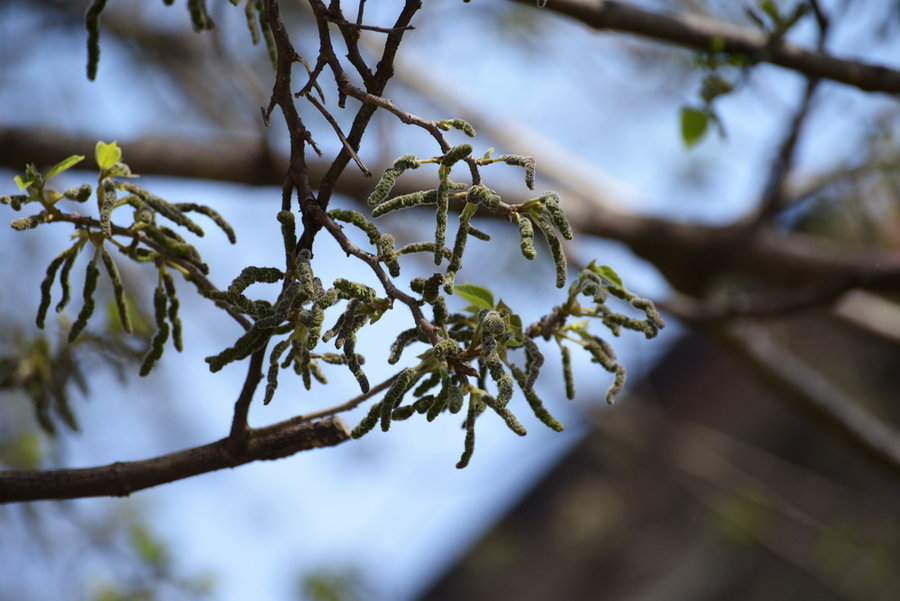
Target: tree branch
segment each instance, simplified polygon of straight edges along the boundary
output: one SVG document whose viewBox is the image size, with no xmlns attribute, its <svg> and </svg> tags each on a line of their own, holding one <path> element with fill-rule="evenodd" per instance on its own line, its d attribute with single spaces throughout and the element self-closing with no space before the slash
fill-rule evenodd
<svg viewBox="0 0 900 601">
<path fill-rule="evenodd" d="M 594 29 L 626 32 L 680 45 L 700 51 L 710 51 L 715 39 L 725 53 L 747 55 L 752 59 L 773 64 L 802 73 L 808 77 L 833 80 L 864 90 L 900 94 L 900 71 L 887 67 L 836 57 L 823 52 L 805 49 L 785 41 L 772 45 L 768 36 L 763 32 L 693 15 L 670 15 L 637 8 L 626 3 L 609 0 L 550 0 L 544 9 L 568 16 Z M 511 0 L 517 3 L 534 7 L 534 0 Z"/>
<path fill-rule="evenodd" d="M 141 461 L 121 462 L 89 468 L 50 470 L 16 470 L 0 472 L 0 503 L 107 496 L 127 496 L 136 491 L 226 468 L 231 468 L 258 460 L 272 460 L 290 456 L 300 451 L 341 444 L 350 438 L 350 432 L 345 422 L 337 417 L 329 417 L 319 421 L 300 423 L 290 420 L 248 431 L 246 444 L 237 450 L 228 437 L 209 444 Z"/>
<path fill-rule="evenodd" d="M 721 330 L 725 339 L 744 359 L 757 368 L 762 376 L 778 386 L 803 407 L 813 411 L 839 430 L 851 442 L 869 453 L 883 464 L 895 471 L 900 471 L 900 432 L 870 413 L 852 398 L 840 391 L 818 371 L 802 359 L 784 348 L 763 328 L 749 322 L 731 324 Z"/>
</svg>

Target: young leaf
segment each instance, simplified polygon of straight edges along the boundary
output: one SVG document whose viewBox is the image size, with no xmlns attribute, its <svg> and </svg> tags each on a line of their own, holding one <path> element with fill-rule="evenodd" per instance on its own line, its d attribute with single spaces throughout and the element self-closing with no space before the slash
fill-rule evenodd
<svg viewBox="0 0 900 601">
<path fill-rule="evenodd" d="M 488 290 L 481 287 L 466 283 L 453 288 L 454 292 L 462 297 L 476 307 L 480 309 L 492 310 L 494 307 L 494 301 L 492 293 Z"/>
<path fill-rule="evenodd" d="M 83 155 L 72 155 L 50 168 L 45 175 L 45 179 L 48 179 L 74 166 L 85 158 Z"/>
<path fill-rule="evenodd" d="M 703 110 L 691 107 L 683 107 L 680 114 L 682 139 L 687 148 L 691 148 L 699 142 L 705 134 L 707 130 L 709 121 L 709 114 Z"/>
<path fill-rule="evenodd" d="M 606 265 L 597 265 L 592 261 L 588 266 L 589 269 L 606 280 L 616 288 L 623 291 L 627 291 L 620 276 L 610 267 Z"/>
<path fill-rule="evenodd" d="M 19 190 L 25 190 L 33 184 L 35 180 L 29 179 L 25 179 L 18 175 L 13 178 Z"/>
<path fill-rule="evenodd" d="M 120 161 L 122 157 L 122 151 L 118 146 L 116 140 L 108 144 L 98 140 L 95 149 L 95 159 L 99 167 L 103 170 L 108 169 Z"/>
</svg>

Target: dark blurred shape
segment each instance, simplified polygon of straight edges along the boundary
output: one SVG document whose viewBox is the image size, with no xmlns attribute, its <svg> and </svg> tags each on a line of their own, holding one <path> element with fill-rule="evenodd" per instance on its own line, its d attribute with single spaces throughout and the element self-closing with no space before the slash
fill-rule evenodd
<svg viewBox="0 0 900 601">
<path fill-rule="evenodd" d="M 765 386 L 718 343 L 694 334 L 680 342 L 619 407 L 596 416 L 596 430 L 420 599 L 429 601 L 497 599 L 536 600 L 583 599 L 627 600 L 720 599 L 751 601 L 840 599 L 891 600 L 900 598 L 900 518 L 900 484 L 895 473 L 873 463 L 827 429 L 811 428 L 808 417 L 783 406 L 776 391 Z M 821 314 L 774 325 L 773 330 L 799 356 L 815 360 L 841 387 L 875 412 L 897 412 L 889 403 L 900 386 L 900 373 L 895 368 L 898 350 L 894 344 L 862 334 Z"/>
</svg>

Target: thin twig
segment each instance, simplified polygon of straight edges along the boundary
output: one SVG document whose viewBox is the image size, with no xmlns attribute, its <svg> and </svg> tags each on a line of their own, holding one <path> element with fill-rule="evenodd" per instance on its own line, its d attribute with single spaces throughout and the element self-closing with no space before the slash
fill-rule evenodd
<svg viewBox="0 0 900 601">
<path fill-rule="evenodd" d="M 310 95 L 306 95 L 306 99 L 318 109 L 323 116 L 330 124 L 341 141 L 345 149 L 351 156 L 365 176 L 371 177 L 372 173 L 365 165 L 342 132 L 338 123 L 326 108 L 316 99 Z"/>
</svg>

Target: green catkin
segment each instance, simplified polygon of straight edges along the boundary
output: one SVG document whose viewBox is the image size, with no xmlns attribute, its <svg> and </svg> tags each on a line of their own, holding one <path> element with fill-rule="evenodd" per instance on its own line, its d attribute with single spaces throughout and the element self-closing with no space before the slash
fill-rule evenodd
<svg viewBox="0 0 900 601">
<path fill-rule="evenodd" d="M 381 238 L 381 234 L 377 227 L 371 222 L 360 212 L 353 210 L 334 209 L 328 212 L 328 215 L 332 220 L 345 222 L 355 226 L 365 232 L 369 241 L 373 246 L 377 246 Z"/>
<path fill-rule="evenodd" d="M 494 398 L 490 395 L 482 395 L 482 401 L 503 419 L 508 427 L 519 436 L 525 436 L 527 431 L 510 410 L 505 405 L 498 402 L 500 400 Z"/>
<path fill-rule="evenodd" d="M 357 381 L 363 394 L 367 393 L 370 389 L 370 385 L 366 375 L 365 375 L 357 358 L 358 356 L 355 352 L 356 336 L 351 333 L 344 344 L 344 354 L 346 358 L 346 363 L 349 369 Z"/>
<path fill-rule="evenodd" d="M 455 468 L 461 469 L 465 468 L 468 464 L 474 451 L 475 437 L 475 432 L 474 428 L 476 418 L 478 414 L 477 404 L 470 394 L 469 406 L 466 418 L 464 422 L 464 426 L 466 433 L 464 443 L 464 450 Z"/>
<path fill-rule="evenodd" d="M 345 365 L 347 360 L 346 356 L 342 354 L 330 353 L 315 354 L 316 358 L 321 360 L 326 363 L 336 365 Z M 361 365 L 365 363 L 365 359 L 363 355 L 357 354 L 356 356 L 357 360 Z"/>
<path fill-rule="evenodd" d="M 446 407 L 450 397 L 451 388 L 453 385 L 445 369 L 441 369 L 441 379 L 442 385 L 438 394 L 430 404 L 427 409 L 426 414 L 426 420 L 430 422 L 437 418 L 443 412 Z"/>
<path fill-rule="evenodd" d="M 284 250 L 287 258 L 286 263 L 286 272 L 289 274 L 294 274 L 296 270 L 296 227 L 294 214 L 289 211 L 279 211 L 276 218 L 280 224 Z"/>
<path fill-rule="evenodd" d="M 490 235 L 480 230 L 469 224 L 468 227 L 468 234 L 471 236 L 483 241 L 490 241 L 491 239 Z"/>
<path fill-rule="evenodd" d="M 309 365 L 309 370 L 312 375 L 319 383 L 324 385 L 328 383 L 328 381 L 321 369 L 316 360 L 310 360 Z M 358 358 L 362 356 L 359 355 L 354 355 Z"/>
<path fill-rule="evenodd" d="M 265 42 L 268 55 L 273 71 L 277 71 L 277 48 L 273 34 L 267 22 L 263 17 L 262 10 L 258 11 L 259 22 Z"/>
<path fill-rule="evenodd" d="M 426 303 L 434 303 L 440 296 L 440 287 L 444 280 L 444 275 L 440 273 L 435 273 L 424 282 L 424 286 L 421 292 Z"/>
<path fill-rule="evenodd" d="M 402 421 L 407 419 L 412 416 L 415 412 L 415 405 L 408 405 L 399 407 L 393 410 L 391 417 L 392 421 Z"/>
<path fill-rule="evenodd" d="M 338 298 L 349 300 L 354 299 L 364 302 L 371 302 L 376 299 L 377 295 L 376 291 L 372 288 L 366 285 L 341 278 L 337 278 L 333 284 L 338 293 Z"/>
<path fill-rule="evenodd" d="M 405 154 L 395 160 L 392 167 L 398 174 L 404 172 L 405 170 L 418 168 L 419 164 L 418 160 L 413 154 Z"/>
<path fill-rule="evenodd" d="M 414 327 L 400 332 L 390 348 L 390 353 L 387 361 L 390 364 L 396 364 L 400 359 L 402 353 L 405 347 L 420 339 L 418 329 Z"/>
<path fill-rule="evenodd" d="M 488 209 L 493 209 L 498 207 L 500 203 L 500 196 L 496 194 L 493 190 L 482 185 L 473 185 L 467 190 L 466 197 L 466 202 L 483 206 Z"/>
<path fill-rule="evenodd" d="M 457 385 L 452 385 L 449 390 L 449 396 L 447 400 L 447 407 L 451 414 L 455 414 L 460 412 L 464 405 L 465 398 L 464 397 L 463 390 Z"/>
<path fill-rule="evenodd" d="M 394 237 L 390 234 L 385 234 L 380 237 L 377 244 L 379 255 L 379 259 L 385 263 L 391 276 L 397 278 L 400 274 L 400 267 L 397 254 L 394 247 L 395 243 Z"/>
<path fill-rule="evenodd" d="M 560 197 L 556 192 L 548 191 L 543 194 L 540 199 L 543 203 L 545 210 L 551 221 L 563 237 L 568 240 L 572 240 L 574 236 L 571 227 L 566 218 L 559 205 Z"/>
<path fill-rule="evenodd" d="M 217 355 L 204 358 L 209 365 L 210 371 L 214 373 L 220 371 L 223 367 L 229 363 L 243 359 L 250 355 L 266 343 L 271 333 L 271 330 L 252 327 L 234 342 L 234 344 Z"/>
<path fill-rule="evenodd" d="M 373 218 L 378 218 L 391 212 L 420 205 L 436 204 L 438 196 L 438 190 L 425 190 L 398 196 L 386 201 L 380 202 L 372 211 Z"/>
<path fill-rule="evenodd" d="M 334 325 L 321 336 L 321 340 L 326 343 L 336 336 L 340 330 L 344 327 L 345 319 L 349 325 L 349 320 L 347 317 L 347 312 L 340 314 Z M 340 345 L 335 345 L 339 348 L 340 348 Z"/>
<path fill-rule="evenodd" d="M 575 389 L 570 350 L 567 346 L 560 344 L 560 347 L 565 385 L 565 390 L 567 399 L 572 400 L 575 398 Z"/>
<path fill-rule="evenodd" d="M 439 296 L 433 304 L 433 324 L 440 329 L 446 325 L 448 317 L 448 312 L 445 300 Z"/>
<path fill-rule="evenodd" d="M 501 161 L 509 165 L 524 167 L 525 173 L 525 182 L 528 189 L 532 190 L 534 189 L 535 167 L 535 160 L 531 157 L 519 155 L 504 155 L 493 160 L 494 162 Z"/>
<path fill-rule="evenodd" d="M 373 405 L 366 416 L 351 432 L 351 438 L 358 439 L 370 431 L 378 424 L 384 402 L 383 401 Z"/>
<path fill-rule="evenodd" d="M 256 21 L 256 16 L 253 11 L 258 11 L 259 7 L 259 3 L 255 0 L 247 0 L 245 7 L 245 16 L 248 29 L 253 45 L 257 45 L 259 41 L 259 30 Z"/>
<path fill-rule="evenodd" d="M 412 279 L 409 285 L 411 290 L 416 293 L 422 294 L 424 290 L 426 279 L 419 277 Z"/>
<path fill-rule="evenodd" d="M 476 208 L 478 205 L 472 205 L 467 203 L 466 208 L 460 213 L 460 222 L 455 239 L 451 257 L 447 269 L 448 273 L 455 273 L 462 267 L 462 258 L 466 245 L 468 234 L 468 218 L 467 214 L 471 211 L 465 210 L 471 207 Z"/>
<path fill-rule="evenodd" d="M 268 405 L 271 401 L 273 397 L 278 384 L 279 361 L 283 353 L 290 347 L 291 343 L 290 339 L 286 339 L 277 343 L 273 348 L 270 354 L 269 361 L 269 366 L 267 374 L 267 384 L 263 401 L 264 405 Z"/>
<path fill-rule="evenodd" d="M 528 389 L 532 389 L 535 383 L 545 359 L 536 343 L 530 337 L 525 337 L 523 343 L 525 351 L 526 359 L 525 371 L 527 376 L 526 381 L 526 385 Z"/>
<path fill-rule="evenodd" d="M 562 431 L 564 427 L 544 406 L 542 402 L 533 389 L 527 389 L 525 386 L 527 379 L 526 373 L 510 362 L 508 365 L 512 374 L 519 386 L 522 390 L 526 399 L 534 414 L 540 421 L 555 431 Z"/>
<path fill-rule="evenodd" d="M 408 368 L 401 372 L 398 376 L 389 389 L 382 402 L 381 413 L 381 427 L 382 431 L 388 431 L 390 427 L 392 412 L 401 402 L 407 390 L 415 383 L 417 372 L 417 368 Z"/>
<path fill-rule="evenodd" d="M 541 222 L 537 222 L 549 246 L 554 263 L 556 272 L 556 280 L 555 284 L 558 289 L 564 287 L 567 280 L 567 260 L 561 242 L 550 228 L 550 226 Z"/>
<path fill-rule="evenodd" d="M 169 326 L 166 320 L 166 311 L 168 298 L 161 283 L 156 288 L 154 292 L 154 319 L 157 329 L 155 334 L 151 341 L 150 348 L 144 357 L 139 372 L 141 376 L 145 376 L 149 374 L 155 364 L 162 355 L 164 344 L 168 338 L 169 334 Z"/>
<path fill-rule="evenodd" d="M 370 206 L 380 205 L 387 197 L 392 189 L 398 178 L 405 170 L 417 168 L 419 164 L 417 158 L 413 155 L 408 154 L 400 157 L 394 162 L 393 166 L 385 170 L 384 174 L 367 200 L 367 204 Z"/>
<path fill-rule="evenodd" d="M 454 390 L 458 390 L 449 375 L 449 373 L 445 368 L 441 368 L 440 372 L 441 388 L 433 403 L 429 407 L 426 414 L 427 421 L 432 422 L 446 408 Z"/>
<path fill-rule="evenodd" d="M 424 414 L 427 413 L 436 400 L 436 396 L 431 394 L 425 395 L 416 400 L 412 405 L 415 411 L 420 414 Z"/>
<path fill-rule="evenodd" d="M 374 207 L 379 205 L 385 200 L 395 184 L 399 174 L 395 169 L 388 168 L 367 199 L 367 204 Z"/>
<path fill-rule="evenodd" d="M 111 227 L 111 215 L 116 206 L 117 199 L 114 186 L 111 181 L 107 180 L 102 185 L 98 187 L 97 193 L 98 193 L 100 223 L 101 231 L 105 238 L 111 238 L 112 234 Z"/>
<path fill-rule="evenodd" d="M 249 266 L 244 268 L 241 272 L 232 282 L 227 290 L 227 294 L 232 296 L 241 294 L 248 287 L 254 283 L 275 283 L 281 280 L 284 276 L 282 271 L 273 267 L 265 267 Z"/>
<path fill-rule="evenodd" d="M 100 55 L 100 47 L 99 43 L 100 33 L 100 17 L 106 5 L 106 0 L 94 0 L 88 9 L 85 16 L 85 24 L 88 35 L 87 42 L 87 78 L 91 81 L 95 81 Z"/>
<path fill-rule="evenodd" d="M 425 252 L 434 253 L 434 242 L 419 242 L 407 244 L 396 251 L 398 255 L 413 254 L 411 253 Z M 444 258 L 448 258 L 452 255 L 452 251 L 448 248 L 444 247 L 442 250 L 442 254 Z"/>
<path fill-rule="evenodd" d="M 195 32 L 200 32 L 206 30 L 210 30 L 215 26 L 209 16 L 206 4 L 206 0 L 188 0 L 188 7 L 192 22 L 193 27 Z"/>
<path fill-rule="evenodd" d="M 624 387 L 626 379 L 626 370 L 621 364 L 617 364 L 614 377 L 614 381 L 608 390 L 606 396 L 606 400 L 609 405 L 613 404 L 617 395 Z"/>
<path fill-rule="evenodd" d="M 299 345 L 299 352 L 295 352 L 296 359 L 293 370 L 301 376 L 303 384 L 305 390 L 310 390 L 312 385 L 311 380 L 311 374 L 310 365 L 312 361 L 307 345 Z"/>
<path fill-rule="evenodd" d="M 139 186 L 128 182 L 117 184 L 123 189 L 137 196 L 149 206 L 152 210 L 168 219 L 174 223 L 187 229 L 194 234 L 200 237 L 204 237 L 204 231 L 194 222 L 190 219 L 180 210 L 176 206 L 153 194 Z"/>
<path fill-rule="evenodd" d="M 132 326 L 129 313 L 123 286 L 119 272 L 115 262 L 104 247 L 100 246 L 100 250 L 101 256 L 104 266 L 113 288 L 114 298 L 123 331 L 129 334 L 132 334 Z"/>
<path fill-rule="evenodd" d="M 311 350 L 316 347 L 318 343 L 322 325 L 325 315 L 325 310 L 336 303 L 338 299 L 337 292 L 334 288 L 325 293 L 320 295 L 311 308 L 311 316 L 306 347 Z"/>
<path fill-rule="evenodd" d="M 83 243 L 76 243 L 71 249 L 73 252 L 68 256 L 63 264 L 59 277 L 61 292 L 61 298 L 55 308 L 56 313 L 61 312 L 69 302 L 71 289 L 70 288 L 69 277 L 72 268 L 79 252 L 83 247 Z"/>
<path fill-rule="evenodd" d="M 520 247 L 522 255 L 529 260 L 533 260 L 536 256 L 536 250 L 534 246 L 534 232 L 531 220 L 524 216 L 520 216 L 518 224 L 520 239 Z"/>
<path fill-rule="evenodd" d="M 614 372 L 618 363 L 616 355 L 611 346 L 604 340 L 598 337 L 590 336 L 587 340 L 585 347 L 592 357 L 592 361 L 598 363 L 605 369 L 610 372 Z"/>
<path fill-rule="evenodd" d="M 0 196 L 0 204 L 8 205 L 15 211 L 19 211 L 25 203 L 29 202 L 29 196 L 20 194 L 18 195 L 4 195 Z"/>
<path fill-rule="evenodd" d="M 167 313 L 169 321 L 171 324 L 171 331 L 173 339 L 173 345 L 178 352 L 183 352 L 182 327 L 182 323 L 178 313 L 180 306 L 174 281 L 170 273 L 163 271 L 161 275 L 168 299 L 168 308 Z"/>
<path fill-rule="evenodd" d="M 473 126 L 464 120 L 454 118 L 440 121 L 436 125 L 441 129 L 447 132 L 450 128 L 454 128 L 463 131 L 468 137 L 476 137 L 476 132 Z"/>
<path fill-rule="evenodd" d="M 85 202 L 90 198 L 92 191 L 91 185 L 83 184 L 75 188 L 71 188 L 67 189 L 63 192 L 63 196 L 68 199 L 81 203 Z"/>
<path fill-rule="evenodd" d="M 441 382 L 441 375 L 440 371 L 433 371 L 428 377 L 423 379 L 413 391 L 412 393 L 414 397 L 420 397 L 426 393 L 429 390 Z"/>
<path fill-rule="evenodd" d="M 298 278 L 303 288 L 303 293 L 309 298 L 316 296 L 316 291 L 313 274 L 311 267 L 311 252 L 307 249 L 301 249 L 297 254 L 297 260 Z"/>
<path fill-rule="evenodd" d="M 47 268 L 45 277 L 40 286 L 41 298 L 37 314 L 36 321 L 37 327 L 43 329 L 45 322 L 47 311 L 51 302 L 51 290 L 56 274 L 60 267 L 64 262 L 73 261 L 77 253 L 81 246 L 77 243 L 61 253 L 51 261 Z M 68 280 L 66 280 L 66 285 L 63 291 L 68 292 Z"/>
<path fill-rule="evenodd" d="M 665 327 L 665 323 L 662 317 L 651 300 L 644 298 L 635 296 L 630 302 L 632 306 L 641 311 L 645 314 L 648 324 L 652 326 L 654 335 L 660 330 Z"/>
<path fill-rule="evenodd" d="M 449 200 L 449 190 L 445 180 L 442 180 L 437 191 L 436 202 L 436 212 L 435 219 L 436 221 L 434 255 L 434 261 L 435 265 L 440 265 L 443 254 L 442 250 L 445 242 L 448 222 Z"/>
<path fill-rule="evenodd" d="M 468 144 L 462 144 L 453 147 L 444 154 L 441 159 L 441 165 L 444 167 L 452 167 L 454 164 L 468 156 L 472 153 L 472 146 Z"/>
<path fill-rule="evenodd" d="M 174 231 L 165 227 L 147 227 L 140 230 L 155 242 L 161 246 L 170 254 L 185 260 L 193 264 L 204 274 L 208 274 L 209 270 L 208 266 L 203 263 L 197 250 Z"/>
<path fill-rule="evenodd" d="M 83 306 L 71 328 L 68 337 L 68 341 L 70 344 L 75 342 L 85 327 L 95 308 L 95 302 L 93 296 L 96 289 L 99 273 L 99 269 L 96 264 L 97 255 L 95 254 L 86 271 L 83 292 Z"/>
<path fill-rule="evenodd" d="M 32 229 L 43 223 L 47 222 L 49 215 L 46 211 L 41 211 L 40 213 L 26 217 L 17 219 L 11 222 L 10 226 L 17 231 L 23 231 Z"/>
<path fill-rule="evenodd" d="M 236 234 L 231 226 L 220 214 L 210 207 L 193 203 L 173 203 L 172 206 L 176 208 L 180 213 L 195 212 L 204 215 L 214 222 L 223 232 L 231 244 L 236 244 Z M 280 212 L 279 214 L 279 221 L 281 221 Z"/>
</svg>

